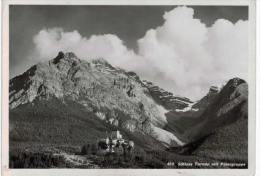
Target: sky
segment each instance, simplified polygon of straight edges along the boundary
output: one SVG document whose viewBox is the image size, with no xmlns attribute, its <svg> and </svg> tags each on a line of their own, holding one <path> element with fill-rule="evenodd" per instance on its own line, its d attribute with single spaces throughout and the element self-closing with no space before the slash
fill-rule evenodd
<svg viewBox="0 0 260 176">
<path fill-rule="evenodd" d="M 81 59 L 90 60 L 97 57 L 102 57 L 109 61 L 112 65 L 136 72 L 143 78 L 151 81 L 165 89 L 177 95 L 185 96 L 193 100 L 197 100 L 206 94 L 211 85 L 220 85 L 234 77 L 240 77 L 247 80 L 248 41 L 248 7 L 244 6 L 56 6 L 16 5 L 10 7 L 10 78 L 22 73 L 34 64 L 52 59 L 61 50 L 65 52 L 72 51 Z"/>
</svg>

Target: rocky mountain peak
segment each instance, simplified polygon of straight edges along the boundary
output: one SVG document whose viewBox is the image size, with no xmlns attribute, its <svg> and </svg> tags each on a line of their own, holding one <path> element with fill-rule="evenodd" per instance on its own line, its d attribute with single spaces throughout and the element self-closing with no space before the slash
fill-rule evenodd
<svg viewBox="0 0 260 176">
<path fill-rule="evenodd" d="M 193 102 L 189 99 L 188 98 L 175 95 L 174 94 L 163 89 L 151 82 L 146 80 L 143 80 L 142 82 L 145 87 L 149 90 L 149 92 L 153 98 L 156 102 L 164 107 L 168 110 L 184 109 L 185 108 L 192 104 Z"/>
<path fill-rule="evenodd" d="M 246 92 L 248 88 L 247 89 L 247 84 L 243 79 L 237 78 L 233 78 L 229 80 L 224 87 L 220 88 L 216 86 L 211 86 L 208 93 L 201 99 L 195 104 L 194 103 L 193 108 L 195 108 L 199 109 L 203 111 L 204 110 L 209 106 L 211 102 L 213 102 L 215 98 L 220 97 L 224 101 L 222 102 L 227 102 L 231 99 L 233 99 L 234 95 L 240 94 L 244 94 L 241 96 L 247 97 L 247 93 Z M 226 99 L 224 98 L 222 97 L 226 97 Z"/>
<path fill-rule="evenodd" d="M 52 62 L 54 63 L 52 64 L 58 64 L 63 61 L 72 63 L 76 64 L 80 62 L 80 60 L 73 52 L 69 52 L 63 53 L 65 52 L 60 51 L 56 57 L 54 58 Z"/>
<path fill-rule="evenodd" d="M 75 58 L 78 59 L 76 55 L 72 52 L 68 52 L 64 54 L 64 57 L 67 58 L 71 59 Z"/>
<path fill-rule="evenodd" d="M 235 88 L 239 86 L 240 84 L 245 83 L 246 83 L 243 79 L 239 78 L 235 77 L 237 78 L 234 78 L 228 81 L 229 82 L 225 85 L 230 88 Z"/>
</svg>

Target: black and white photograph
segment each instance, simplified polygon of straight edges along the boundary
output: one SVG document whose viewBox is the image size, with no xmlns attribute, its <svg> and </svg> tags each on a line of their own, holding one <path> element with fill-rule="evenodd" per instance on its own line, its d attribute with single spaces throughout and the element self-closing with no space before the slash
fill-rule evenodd
<svg viewBox="0 0 260 176">
<path fill-rule="evenodd" d="M 13 169 L 121 169 L 237 169 L 243 170 L 249 168 L 249 121 L 256 118 L 249 113 L 250 52 L 249 41 L 249 6 L 245 5 L 102 5 L 20 5 L 10 4 L 9 8 L 9 56 L 8 143 L 8 168 Z"/>
</svg>

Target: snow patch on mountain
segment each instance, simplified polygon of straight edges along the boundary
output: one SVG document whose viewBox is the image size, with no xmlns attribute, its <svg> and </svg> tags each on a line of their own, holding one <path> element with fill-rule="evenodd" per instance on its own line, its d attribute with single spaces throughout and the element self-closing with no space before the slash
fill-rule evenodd
<svg viewBox="0 0 260 176">
<path fill-rule="evenodd" d="M 179 139 L 172 133 L 170 133 L 170 132 L 158 127 L 154 126 L 152 127 L 153 131 L 153 132 L 157 139 L 158 140 L 160 141 L 167 146 L 176 146 L 175 142 L 176 144 L 177 142 L 177 145 L 181 146 L 185 145 L 185 143 Z"/>
<path fill-rule="evenodd" d="M 158 105 L 157 104 L 158 113 L 159 111 L 159 116 L 160 116 L 162 121 L 165 123 L 167 123 L 167 117 L 164 115 L 168 112 L 170 112 L 163 107 L 164 106 Z"/>
</svg>

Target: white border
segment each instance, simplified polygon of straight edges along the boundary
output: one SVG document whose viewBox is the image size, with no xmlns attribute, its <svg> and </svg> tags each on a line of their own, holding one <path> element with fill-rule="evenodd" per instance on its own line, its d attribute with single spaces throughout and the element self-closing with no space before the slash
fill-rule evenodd
<svg viewBox="0 0 260 176">
<path fill-rule="evenodd" d="M 0 15 L 1 13 L 0 18 L 1 27 L 0 30 L 0 36 L 1 40 L 0 45 L 0 59 L 1 57 L 0 66 L 0 76 L 1 80 L 0 93 L 0 98 L 2 103 L 2 79 L 3 81 L 2 76 L 2 1 L 0 1 Z M 0 121 L 1 131 L 0 132 L 1 140 L 0 145 L 1 143 L 0 148 L 0 159 L 1 157 L 0 163 L 1 165 L 0 172 L 2 176 L 2 122 L 1 122 L 2 120 L 1 120 Z M 2 112 L 2 105 L 0 107 L 0 112 Z M 1 118 L 2 119 L 2 113 L 0 115 Z"/>
<path fill-rule="evenodd" d="M 151 176 L 164 175 L 177 175 L 210 176 L 208 175 L 217 176 L 232 176 L 230 175 L 243 176 L 254 175 L 255 169 L 255 96 L 256 98 L 255 90 L 256 82 L 255 73 L 255 63 L 256 65 L 255 57 L 255 22 L 256 24 L 255 15 L 255 0 L 141 0 L 66 0 L 3 0 L 2 14 L 3 25 L 2 32 L 2 48 L 2 91 L 1 89 L 2 97 L 2 128 L 2 140 L 3 144 L 1 149 L 2 157 L 2 173 L 4 176 L 11 175 L 24 175 L 28 176 L 33 175 L 47 175 L 54 176 L 61 175 L 65 176 L 76 175 L 94 175 L 99 176 L 107 175 L 111 176 L 118 175 L 131 176 L 135 175 L 140 176 L 147 175 Z M 8 93 L 9 81 L 9 10 L 8 6 L 13 4 L 33 4 L 41 5 L 45 4 L 52 5 L 236 5 L 248 5 L 249 7 L 249 59 L 249 135 L 249 156 L 248 161 L 249 169 L 8 169 L 8 144 L 8 124 L 8 99 L 9 91 Z"/>
<path fill-rule="evenodd" d="M 260 118 L 259 120 L 260 114 L 260 76 L 260 61 L 259 63 L 260 55 L 260 16 L 260 1 L 257 1 L 256 6 L 256 20 L 256 42 L 256 63 L 256 73 L 257 77 L 256 84 L 257 88 L 256 93 L 257 91 L 256 98 L 257 96 L 256 103 L 256 107 L 259 107 L 257 108 L 256 109 L 256 145 L 256 166 L 260 166 Z M 260 167 L 256 167 L 256 176 L 259 176 L 260 174 Z"/>
</svg>

